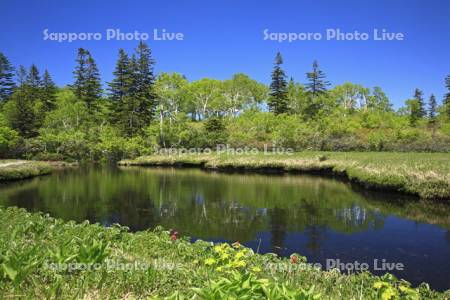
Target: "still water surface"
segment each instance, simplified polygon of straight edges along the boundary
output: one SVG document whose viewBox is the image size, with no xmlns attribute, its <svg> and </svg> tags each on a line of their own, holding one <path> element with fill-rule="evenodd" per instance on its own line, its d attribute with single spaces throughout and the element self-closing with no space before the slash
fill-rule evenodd
<svg viewBox="0 0 450 300">
<path fill-rule="evenodd" d="M 374 260 L 401 263 L 405 266 L 404 271 L 391 271 L 399 277 L 406 279 L 416 285 L 423 281 L 430 283 L 433 288 L 441 290 L 450 288 L 450 207 L 444 204 L 426 203 L 399 195 L 364 191 L 339 180 L 315 176 L 293 175 L 226 174 L 192 169 L 151 168 L 136 167 L 117 168 L 97 168 L 91 167 L 57 172 L 53 175 L 20 182 L 0 184 L 0 205 L 23 207 L 31 211 L 42 211 L 63 219 L 81 221 L 86 219 L 106 225 L 119 222 L 134 231 L 152 228 L 158 225 L 176 230 L 195 239 L 232 242 L 238 241 L 262 253 L 272 252 L 286 257 L 295 252 L 307 257 L 309 262 L 317 262 L 326 267 L 328 258 L 343 263 L 367 263 L 375 274 L 382 274 L 386 271 L 374 271 Z"/>
</svg>

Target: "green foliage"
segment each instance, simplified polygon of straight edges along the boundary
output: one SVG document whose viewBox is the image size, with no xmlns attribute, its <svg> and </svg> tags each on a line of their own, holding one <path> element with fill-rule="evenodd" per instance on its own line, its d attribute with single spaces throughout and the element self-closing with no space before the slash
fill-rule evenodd
<svg viewBox="0 0 450 300">
<path fill-rule="evenodd" d="M 406 282 L 389 275 L 379 277 L 364 273 L 345 275 L 335 271 L 323 271 L 313 268 L 304 268 L 297 272 L 282 268 L 273 271 L 266 266 L 274 264 L 292 265 L 292 260 L 279 258 L 269 254 L 260 255 L 236 243 L 231 246 L 227 244 L 214 244 L 202 241 L 192 243 L 185 237 L 171 240 L 169 232 L 157 227 L 154 231 L 128 233 L 127 228 L 116 225 L 107 228 L 97 224 L 66 222 L 38 214 L 31 214 L 16 208 L 0 208 L 0 219 L 9 221 L 0 230 L 0 298 L 12 298 L 20 294 L 22 298 L 97 298 L 120 299 L 126 298 L 175 299 L 332 299 L 336 297 L 347 299 L 393 299 L 446 299 L 449 292 L 439 293 L 424 285 L 414 289 Z M 107 267 L 107 266 L 148 266 L 129 269 Z M 217 269 L 222 266 L 228 266 L 223 269 Z M 297 262 L 304 264 L 304 259 Z"/>
</svg>

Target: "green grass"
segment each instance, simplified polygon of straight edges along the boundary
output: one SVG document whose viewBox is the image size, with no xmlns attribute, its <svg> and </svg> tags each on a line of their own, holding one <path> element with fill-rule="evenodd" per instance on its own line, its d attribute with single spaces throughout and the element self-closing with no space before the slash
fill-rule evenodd
<svg viewBox="0 0 450 300">
<path fill-rule="evenodd" d="M 398 191 L 419 196 L 425 199 L 450 199 L 450 153 L 400 153 L 378 152 L 300 152 L 292 155 L 279 155 L 275 154 L 267 155 L 259 154 L 229 155 L 225 154 L 191 155 L 170 155 L 146 156 L 131 160 L 122 160 L 119 165 L 195 165 L 213 169 L 236 169 L 253 170 L 276 169 L 285 171 L 334 173 L 344 175 L 353 181 L 358 182 L 368 188 L 372 188 Z"/>
<path fill-rule="evenodd" d="M 432 291 L 425 283 L 416 288 L 390 275 L 379 277 L 366 273 L 344 275 L 336 271 L 323 271 L 312 268 L 303 268 L 305 259 L 298 255 L 290 259 L 279 258 L 272 254 L 259 255 L 241 245 L 216 244 L 200 241 L 191 244 L 187 238 L 172 239 L 168 232 L 158 228 L 152 231 L 129 233 L 126 228 L 114 225 L 108 228 L 95 224 L 66 222 L 40 214 L 32 214 L 18 208 L 0 208 L 0 220 L 9 220 L 0 227 L 0 298 L 34 298 L 135 299 L 149 298 L 196 299 L 254 299 L 449 299 L 450 290 L 443 293 Z M 138 267 L 116 269 L 122 263 Z M 84 270 L 75 268 L 85 266 Z"/>
<path fill-rule="evenodd" d="M 51 165 L 45 162 L 32 161 L 18 160 L 0 160 L 0 181 L 19 180 L 47 174 L 51 173 L 52 169 Z"/>
</svg>

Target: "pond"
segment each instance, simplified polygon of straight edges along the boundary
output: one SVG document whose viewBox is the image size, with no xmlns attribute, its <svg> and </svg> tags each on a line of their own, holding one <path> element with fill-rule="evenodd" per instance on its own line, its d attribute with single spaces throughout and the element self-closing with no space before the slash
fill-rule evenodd
<svg viewBox="0 0 450 300">
<path fill-rule="evenodd" d="M 324 268 L 334 265 L 347 270 L 351 267 L 368 267 L 374 274 L 384 274 L 391 263 L 402 264 L 403 268 L 397 266 L 390 272 L 417 285 L 424 281 L 430 283 L 431 287 L 439 290 L 450 289 L 450 206 L 445 204 L 423 202 L 402 195 L 367 191 L 341 180 L 316 176 L 276 174 L 264 175 L 251 173 L 241 174 L 230 174 L 191 169 L 129 167 L 119 168 L 92 167 L 81 167 L 76 169 L 59 171 L 49 176 L 0 185 L 0 205 L 22 207 L 32 211 L 41 211 L 66 220 L 98 222 L 106 226 L 116 223 L 129 227 L 131 231 L 145 230 L 160 225 L 168 229 L 172 228 L 194 239 L 214 241 L 240 242 L 260 253 L 272 252 L 286 257 L 295 252 L 306 256 L 311 263 L 320 263 Z"/>
</svg>

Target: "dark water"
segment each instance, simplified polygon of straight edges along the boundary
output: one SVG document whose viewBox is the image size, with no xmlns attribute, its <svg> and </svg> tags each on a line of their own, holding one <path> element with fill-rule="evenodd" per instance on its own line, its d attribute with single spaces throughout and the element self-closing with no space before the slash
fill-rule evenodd
<svg viewBox="0 0 450 300">
<path fill-rule="evenodd" d="M 152 228 L 158 225 L 178 230 L 181 234 L 212 241 L 238 241 L 262 253 L 272 252 L 285 256 L 295 252 L 307 257 L 310 262 L 319 262 L 325 267 L 328 259 L 338 260 L 342 263 L 354 262 L 367 263 L 374 273 L 381 274 L 387 272 L 373 270 L 375 259 L 404 264 L 404 271 L 390 271 L 416 285 L 423 281 L 430 283 L 433 288 L 441 290 L 450 288 L 450 207 L 444 204 L 426 203 L 402 196 L 363 191 L 338 180 L 314 176 L 292 175 L 224 174 L 191 169 L 113 168 L 81 168 L 74 170 L 60 171 L 53 175 L 25 181 L 0 185 L 0 205 L 12 205 L 26 208 L 31 211 L 43 211 L 60 218 L 81 221 L 87 219 L 107 225 L 118 223 L 128 226 L 133 231 Z"/>
</svg>

